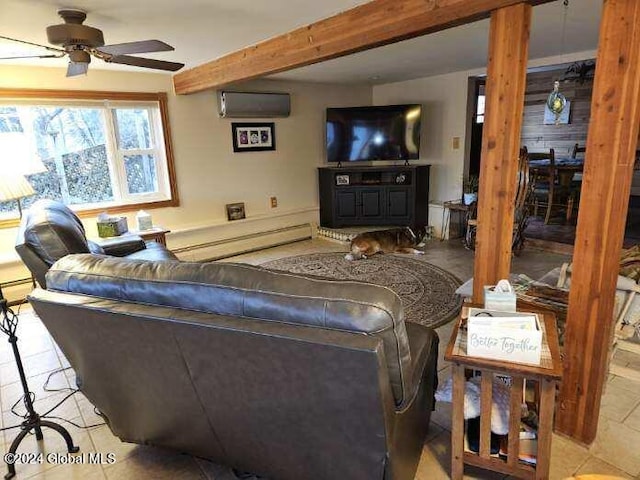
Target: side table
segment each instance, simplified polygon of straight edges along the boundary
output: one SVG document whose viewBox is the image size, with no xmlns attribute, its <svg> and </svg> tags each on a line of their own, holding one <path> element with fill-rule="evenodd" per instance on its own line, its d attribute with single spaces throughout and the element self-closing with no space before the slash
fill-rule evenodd
<svg viewBox="0 0 640 480">
<path fill-rule="evenodd" d="M 166 246 L 166 234 L 171 232 L 169 230 L 159 226 L 158 226 L 148 230 L 130 230 L 129 233 L 139 236 L 146 241 L 154 241 L 163 245 Z"/>
<path fill-rule="evenodd" d="M 457 235 L 465 239 L 467 215 L 469 210 L 469 206 L 464 204 L 459 201 L 445 201 L 443 204 L 443 209 L 441 233 L 441 240 L 443 240 L 447 237 L 447 233 L 451 233 L 451 228 L 452 212 L 456 212 L 458 219 Z"/>
<path fill-rule="evenodd" d="M 461 327 L 462 320 L 466 318 L 468 309 L 463 307 L 462 313 L 456 322 L 444 358 L 453 363 L 452 454 L 451 475 L 452 480 L 463 480 L 464 464 L 472 465 L 525 479 L 538 480 L 547 479 L 549 474 L 551 443 L 556 390 L 556 383 L 562 376 L 562 367 L 554 314 L 526 304 L 518 304 L 518 311 L 531 311 L 539 314 L 543 321 L 543 343 L 541 365 L 533 365 L 502 361 L 470 356 L 466 355 L 466 329 Z M 492 385 L 494 374 L 511 377 L 508 452 L 506 460 L 490 455 L 491 429 Z M 526 380 L 538 381 L 540 392 L 538 407 L 537 458 L 535 467 L 519 461 L 521 406 L 523 402 L 523 390 Z M 464 400 L 467 368 L 481 372 L 481 396 L 480 441 L 479 454 L 464 450 Z M 481 305 L 466 304 L 472 307 Z"/>
</svg>

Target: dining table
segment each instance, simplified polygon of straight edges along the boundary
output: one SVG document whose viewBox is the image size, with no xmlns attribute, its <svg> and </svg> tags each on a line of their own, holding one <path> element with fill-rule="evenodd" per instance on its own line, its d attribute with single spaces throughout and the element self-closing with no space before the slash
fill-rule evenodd
<svg viewBox="0 0 640 480">
<path fill-rule="evenodd" d="M 558 176 L 558 181 L 560 185 L 568 187 L 570 186 L 575 174 L 583 172 L 584 164 L 584 158 L 562 157 L 555 157 L 555 166 Z M 530 160 L 529 163 L 530 171 L 535 175 L 536 171 L 545 171 L 549 169 L 550 163 L 550 159 L 543 159 L 539 160 Z"/>
</svg>

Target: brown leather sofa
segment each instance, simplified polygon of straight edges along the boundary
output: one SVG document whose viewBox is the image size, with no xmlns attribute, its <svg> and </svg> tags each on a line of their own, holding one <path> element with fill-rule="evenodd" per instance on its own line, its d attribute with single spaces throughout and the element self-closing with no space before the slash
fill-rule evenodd
<svg viewBox="0 0 640 480">
<path fill-rule="evenodd" d="M 155 262 L 87 254 L 66 255 L 51 266 L 46 276 L 47 290 L 37 288 L 28 299 L 76 371 L 78 387 L 103 414 L 114 434 L 124 441 L 166 447 L 265 476 L 272 480 L 409 480 L 414 478 L 434 402 L 438 340 L 434 330 L 404 322 L 400 298 L 388 288 L 358 282 L 330 280 L 276 271 L 243 264 Z"/>
<path fill-rule="evenodd" d="M 16 243 L 16 250 L 41 287 L 46 288 L 46 273 L 53 263 L 66 255 L 76 253 L 91 253 L 157 261 L 179 261 L 166 247 L 155 242 L 145 242 L 137 235 L 125 235 L 102 241 L 98 243 L 87 240 L 83 224 L 73 211 L 62 203 L 50 200 L 39 200 L 32 205 L 22 219 Z"/>
</svg>

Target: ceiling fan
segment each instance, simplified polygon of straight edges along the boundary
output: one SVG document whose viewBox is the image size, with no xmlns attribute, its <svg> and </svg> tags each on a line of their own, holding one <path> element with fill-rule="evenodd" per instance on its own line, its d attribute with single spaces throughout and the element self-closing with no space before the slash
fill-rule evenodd
<svg viewBox="0 0 640 480">
<path fill-rule="evenodd" d="M 92 55 L 106 62 L 169 71 L 177 71 L 185 64 L 133 56 L 128 54 L 168 51 L 175 50 L 172 46 L 158 40 L 151 40 L 105 45 L 102 30 L 82 24 L 86 18 L 86 12 L 76 9 L 64 8 L 57 11 L 66 23 L 48 26 L 46 30 L 48 42 L 63 48 L 53 47 L 3 36 L 0 39 L 8 40 L 44 48 L 52 53 L 48 54 L 5 57 L 0 57 L 0 60 L 28 58 L 59 58 L 69 55 L 69 62 L 66 77 L 86 74 Z"/>
</svg>

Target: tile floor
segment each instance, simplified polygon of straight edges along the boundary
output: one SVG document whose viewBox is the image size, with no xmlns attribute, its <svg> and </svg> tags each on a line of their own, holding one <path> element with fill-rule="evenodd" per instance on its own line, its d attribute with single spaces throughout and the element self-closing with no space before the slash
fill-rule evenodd
<svg viewBox="0 0 640 480">
<path fill-rule="evenodd" d="M 234 477 L 229 470 L 206 461 L 156 448 L 122 443 L 104 425 L 83 430 L 64 422 L 83 453 L 96 452 L 115 454 L 116 463 L 103 465 L 47 463 L 17 466 L 17 479 L 136 479 L 189 479 L 230 480 Z M 606 473 L 640 480 L 640 384 L 611 375 L 603 398 L 599 434 L 594 444 L 588 449 L 560 436 L 554 436 L 550 479 L 561 479 L 576 473 Z M 50 372 L 69 365 L 41 323 L 25 304 L 22 309 L 21 322 L 18 330 L 19 342 L 31 388 L 36 394 L 36 408 L 41 414 L 66 396 L 66 391 L 43 391 L 43 385 Z M 450 445 L 450 404 L 439 403 L 433 415 L 430 432 L 424 447 L 416 480 L 449 479 Z M 426 247 L 426 260 L 445 268 L 465 280 L 472 275 L 473 253 L 463 249 L 458 241 L 442 242 L 433 239 Z M 21 391 L 9 344 L 0 341 L 0 404 L 2 408 L 1 425 L 6 427 L 18 423 L 18 418 L 11 414 L 11 407 L 20 397 Z M 327 240 L 315 239 L 232 258 L 225 260 L 258 263 L 287 256 L 321 251 L 347 251 L 343 244 Z M 522 256 L 513 260 L 513 271 L 536 278 L 564 261 L 567 257 L 526 249 Z M 79 424 L 90 425 L 101 421 L 86 398 L 77 393 L 55 410 L 55 415 Z M 45 428 L 45 440 L 39 445 L 31 435 L 22 444 L 20 452 L 66 452 L 61 437 Z M 73 385 L 73 372 L 68 370 L 52 377 L 49 389 L 64 389 Z M 466 468 L 467 478 L 490 479 L 505 477 L 478 469 Z M 6 453 L 16 430 L 8 430 L 0 437 Z M 439 363 L 441 382 L 449 375 L 449 367 L 442 357 L 442 347 Z M 437 329 L 443 344 L 449 339 L 451 325 Z M 617 360 L 627 365 L 639 362 L 637 358 L 622 358 Z"/>
</svg>

